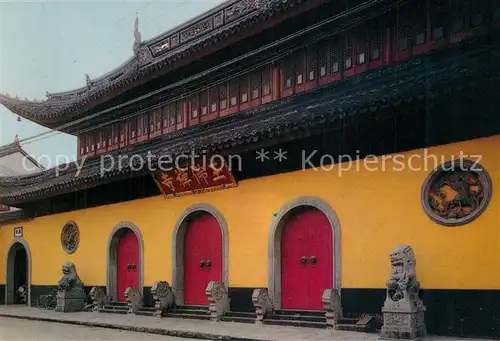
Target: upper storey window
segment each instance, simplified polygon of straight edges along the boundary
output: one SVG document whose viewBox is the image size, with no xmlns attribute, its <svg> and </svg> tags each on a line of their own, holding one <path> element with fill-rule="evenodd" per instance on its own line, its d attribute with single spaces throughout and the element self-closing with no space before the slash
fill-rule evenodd
<svg viewBox="0 0 500 341">
<path fill-rule="evenodd" d="M 317 78 L 317 74 L 316 74 L 318 66 L 318 47 L 319 46 L 315 45 L 307 49 L 306 58 L 306 65 L 307 81 L 313 81 Z"/>
<path fill-rule="evenodd" d="M 283 87 L 284 89 L 288 89 L 292 88 L 293 84 L 293 73 L 294 75 L 293 68 L 293 60 L 289 57 L 284 61 L 282 69 L 283 75 Z"/>
<path fill-rule="evenodd" d="M 248 92 L 249 86 L 248 81 L 249 83 L 248 76 L 245 75 L 240 78 L 240 101 L 242 104 L 248 102 Z"/>
<path fill-rule="evenodd" d="M 218 88 L 216 87 L 211 87 L 209 90 L 209 94 L 210 112 L 212 113 L 217 111 L 218 105 L 218 100 L 219 102 L 218 95 Z"/>
<path fill-rule="evenodd" d="M 251 99 L 254 100 L 259 98 L 260 97 L 261 79 L 261 70 L 256 70 L 251 74 L 250 79 Z"/>
<path fill-rule="evenodd" d="M 208 91 L 205 90 L 200 93 L 200 98 L 199 96 L 201 114 L 202 116 L 208 114 Z"/>
<path fill-rule="evenodd" d="M 199 99 L 197 94 L 195 95 L 193 95 L 190 99 L 191 118 L 195 119 L 199 117 Z"/>
<path fill-rule="evenodd" d="M 232 107 L 236 106 L 238 104 L 239 86 L 238 81 L 235 79 L 229 81 L 229 106 Z"/>
<path fill-rule="evenodd" d="M 183 101 L 177 101 L 176 104 L 176 110 L 177 122 L 178 124 L 183 122 L 183 116 L 184 111 L 183 108 Z"/>
<path fill-rule="evenodd" d="M 262 95 L 265 96 L 270 94 L 271 93 L 272 73 L 271 68 L 269 67 L 265 67 L 262 72 Z"/>
<path fill-rule="evenodd" d="M 219 99 L 220 109 L 222 110 L 227 109 L 228 105 L 227 101 L 228 95 L 228 84 L 227 82 L 222 84 L 219 87 Z"/>
</svg>

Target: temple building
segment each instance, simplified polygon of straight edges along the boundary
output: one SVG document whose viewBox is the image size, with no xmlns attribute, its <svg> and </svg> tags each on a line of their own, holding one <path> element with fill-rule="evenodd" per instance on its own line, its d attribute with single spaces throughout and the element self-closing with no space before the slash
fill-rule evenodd
<svg viewBox="0 0 500 341">
<path fill-rule="evenodd" d="M 104 292 L 110 302 L 96 303 L 101 312 L 122 312 L 126 300 L 138 315 L 153 312 L 159 292 L 172 291 L 172 301 L 158 314 L 163 317 L 210 318 L 208 311 L 219 320 L 324 327 L 328 295 L 334 295 L 342 310 L 338 328 L 366 331 L 379 328 L 391 270 L 389 254 L 398 244 L 412 247 L 429 334 L 500 337 L 500 263 L 498 253 L 500 238 L 500 120 L 498 114 L 500 77 L 500 1 L 496 0 L 230 0 L 201 15 L 150 40 L 142 40 L 137 20 L 132 58 L 100 78 L 86 77 L 85 86 L 72 91 L 49 93 L 44 101 L 31 101 L 0 95 L 0 103 L 17 116 L 78 137 L 78 162 L 26 175 L 8 174 L 0 178 L 0 204 L 22 208 L 26 219 L 0 223 L 0 250 L 4 258 L 0 263 L 0 302 L 12 305 L 15 288 L 13 250 L 25 248 L 28 305 L 36 306 L 57 287 L 62 265 L 72 261 L 88 293 Z"/>
<path fill-rule="evenodd" d="M 22 146 L 17 135 L 14 142 L 0 147 L 0 178 L 5 177 L 19 176 L 35 174 L 45 169 L 41 164 L 40 164 L 22 148 Z M 13 303 L 21 303 L 22 299 L 18 294 L 18 288 L 27 286 L 27 254 L 25 249 L 20 246 L 11 248 L 11 258 L 14 262 L 14 266 L 11 268 L 15 271 L 11 275 L 15 290 L 12 297 Z M 2 224 L 23 220 L 27 218 L 23 210 L 15 207 L 10 207 L 6 205 L 0 204 L 0 229 Z M 0 297 L 4 297 L 4 291 L 1 291 Z"/>
</svg>

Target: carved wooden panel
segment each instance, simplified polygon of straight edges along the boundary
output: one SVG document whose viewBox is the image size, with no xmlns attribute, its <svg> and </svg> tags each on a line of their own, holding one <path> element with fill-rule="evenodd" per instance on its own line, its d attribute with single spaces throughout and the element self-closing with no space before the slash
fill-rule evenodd
<svg viewBox="0 0 500 341">
<path fill-rule="evenodd" d="M 448 226 L 455 226 L 469 223 L 483 213 L 490 201 L 492 192 L 491 187 L 491 179 L 488 173 L 483 166 L 477 163 L 476 160 L 456 159 L 443 164 L 434 171 L 430 173 L 422 187 L 421 198 L 424 209 L 431 219 L 440 224 Z"/>
<path fill-rule="evenodd" d="M 206 34 L 246 15 L 254 11 L 258 10 L 261 5 L 261 0 L 241 0 L 214 14 L 209 15 L 190 25 L 186 28 L 180 30 L 154 44 L 149 46 L 154 57 L 156 57 L 169 51 L 189 41 L 202 36 Z"/>
<path fill-rule="evenodd" d="M 183 43 L 201 35 L 202 35 L 211 30 L 212 30 L 213 26 L 213 19 L 212 17 L 208 17 L 196 23 L 184 30 L 180 32 L 180 43 Z"/>
<path fill-rule="evenodd" d="M 79 228 L 75 222 L 69 220 L 63 227 L 61 233 L 61 244 L 64 250 L 68 254 L 73 254 L 77 249 L 79 244 L 80 238 Z"/>
</svg>

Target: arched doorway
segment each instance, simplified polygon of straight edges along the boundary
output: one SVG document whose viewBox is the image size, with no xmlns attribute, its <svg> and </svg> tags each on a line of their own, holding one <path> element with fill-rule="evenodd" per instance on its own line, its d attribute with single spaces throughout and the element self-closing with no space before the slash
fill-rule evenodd
<svg viewBox="0 0 500 341">
<path fill-rule="evenodd" d="M 31 305 L 31 255 L 28 244 L 22 239 L 13 241 L 8 249 L 7 255 L 6 274 L 5 303 L 9 305 L 16 304 L 24 304 Z M 26 294 L 26 301 L 25 304 L 18 290 L 20 287 L 24 287 Z"/>
<path fill-rule="evenodd" d="M 280 209 L 271 227 L 269 246 L 269 292 L 272 298 L 275 309 L 312 310 L 323 310 L 321 298 L 324 289 L 335 288 L 340 291 L 340 268 L 341 264 L 340 241 L 340 228 L 334 211 L 325 203 L 318 198 L 310 197 L 302 197 L 288 203 Z"/>
<path fill-rule="evenodd" d="M 205 288 L 210 281 L 223 281 L 227 287 L 227 225 L 222 215 L 213 207 L 207 204 L 198 204 L 190 207 L 180 217 L 174 231 L 173 242 L 173 259 L 174 263 L 173 280 L 173 287 L 177 305 L 207 305 L 208 303 L 205 293 Z"/>
<path fill-rule="evenodd" d="M 133 224 L 129 222 L 124 222 L 117 225 L 114 229 L 108 241 L 108 258 L 107 291 L 113 300 L 124 302 L 125 300 L 124 294 L 127 287 L 138 288 L 142 293 L 143 289 L 143 241 L 142 236 L 138 228 Z"/>
</svg>

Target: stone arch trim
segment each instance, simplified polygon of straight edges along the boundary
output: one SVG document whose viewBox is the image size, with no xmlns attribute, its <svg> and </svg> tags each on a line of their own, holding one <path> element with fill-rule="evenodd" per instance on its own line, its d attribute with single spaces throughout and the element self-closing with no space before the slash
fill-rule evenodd
<svg viewBox="0 0 500 341">
<path fill-rule="evenodd" d="M 307 196 L 303 196 L 290 201 L 280 208 L 273 218 L 270 230 L 268 250 L 268 286 L 270 295 L 275 309 L 281 309 L 281 243 L 282 231 L 290 214 L 300 207 L 312 207 L 318 209 L 327 217 L 333 232 L 333 254 L 334 264 L 333 279 L 334 289 L 337 289 L 340 295 L 341 289 L 341 267 L 342 263 L 341 254 L 341 230 L 338 218 L 331 206 L 321 199 L 317 197 Z"/>
<path fill-rule="evenodd" d="M 5 305 L 13 303 L 14 296 L 11 297 L 10 287 L 13 286 L 14 276 L 12 272 L 14 271 L 14 259 L 11 259 L 11 252 L 15 244 L 19 243 L 23 246 L 26 252 L 27 266 L 27 296 L 27 305 L 30 306 L 32 305 L 31 298 L 31 293 L 32 279 L 31 275 L 32 271 L 32 256 L 30 248 L 28 244 L 24 239 L 20 238 L 15 238 L 10 244 L 7 249 L 5 261 L 6 261 L 5 274 Z M 13 289 L 12 293 L 15 293 L 16 288 L 11 288 Z"/>
<path fill-rule="evenodd" d="M 228 289 L 228 269 L 229 265 L 228 256 L 229 247 L 228 234 L 228 225 L 222 213 L 212 205 L 205 203 L 201 203 L 199 204 L 195 204 L 187 208 L 180 216 L 177 221 L 173 232 L 172 241 L 172 286 L 175 296 L 176 304 L 180 305 L 184 305 L 184 240 L 186 229 L 190 221 L 196 218 L 199 213 L 208 213 L 215 217 L 220 227 L 223 240 L 222 244 L 223 280 L 226 289 Z"/>
<path fill-rule="evenodd" d="M 144 243 L 142 235 L 138 227 L 133 223 L 129 221 L 124 221 L 116 225 L 113 229 L 108 239 L 106 253 L 107 251 L 107 265 L 106 288 L 108 296 L 111 296 L 113 300 L 117 300 L 117 255 L 119 240 L 126 230 L 130 230 L 136 235 L 139 245 L 139 261 L 140 265 L 139 282 L 139 290 L 143 296 L 144 274 Z"/>
</svg>

